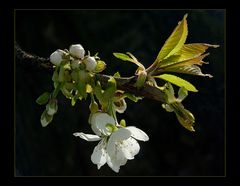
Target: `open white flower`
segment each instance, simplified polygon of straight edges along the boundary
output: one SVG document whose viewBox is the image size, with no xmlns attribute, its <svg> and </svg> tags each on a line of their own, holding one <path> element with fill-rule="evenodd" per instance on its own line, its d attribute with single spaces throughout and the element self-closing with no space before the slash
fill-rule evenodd
<svg viewBox="0 0 240 186">
<path fill-rule="evenodd" d="M 125 165 L 128 160 L 134 159 L 134 156 L 139 153 L 140 147 L 136 140 L 146 141 L 150 139 L 149 138 L 146 133 L 139 129 L 133 126 L 131 126 L 124 128 L 120 128 L 114 132 L 109 131 L 109 129 L 105 126 L 111 122 L 115 120 L 112 117 L 105 113 L 97 113 L 92 115 L 92 119 L 90 120 L 92 127 L 93 131 L 98 135 L 86 134 L 81 132 L 72 134 L 75 136 L 77 136 L 87 141 L 100 141 L 96 147 L 95 147 L 91 157 L 92 162 L 98 166 L 98 169 L 106 163 L 107 163 L 110 168 L 116 172 L 119 172 L 120 166 Z"/>
</svg>

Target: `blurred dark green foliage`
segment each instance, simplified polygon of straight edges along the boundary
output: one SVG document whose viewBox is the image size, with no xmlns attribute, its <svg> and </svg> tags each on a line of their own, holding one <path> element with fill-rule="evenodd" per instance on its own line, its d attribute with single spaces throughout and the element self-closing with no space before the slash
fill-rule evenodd
<svg viewBox="0 0 240 186">
<path fill-rule="evenodd" d="M 15 28 L 16 40 L 25 51 L 47 58 L 54 50 L 67 48 L 72 44 L 81 43 L 86 50 L 90 50 L 92 55 L 99 51 L 100 58 L 107 63 L 107 68 L 103 73 L 112 75 L 118 70 L 122 76 L 132 76 L 137 67 L 132 64 L 123 62 L 112 56 L 112 52 L 131 52 L 147 67 L 153 62 L 163 44 L 185 13 L 189 14 L 187 19 L 189 28 L 187 43 L 202 42 L 213 44 L 219 44 L 220 48 L 208 50 L 212 53 L 205 59 L 211 63 L 203 66 L 203 73 L 211 73 L 215 77 L 211 79 L 187 75 L 181 75 L 195 85 L 199 91 L 198 93 L 189 93 L 188 97 L 183 103 L 195 116 L 196 120 L 195 133 L 189 132 L 179 124 L 173 113 L 167 113 L 161 107 L 161 103 L 146 99 L 137 103 L 127 101 L 128 109 L 123 115 L 119 115 L 119 119 L 125 118 L 128 125 L 134 125 L 146 132 L 151 139 L 147 142 L 140 142 L 141 149 L 139 154 L 131 161 L 121 168 L 119 174 L 114 173 L 106 164 L 98 171 L 96 165 L 92 164 L 90 157 L 96 142 L 87 142 L 73 136 L 74 132 L 81 131 L 88 133 L 92 133 L 87 121 L 89 114 L 88 106 L 90 101 L 78 102 L 75 107 L 71 106 L 70 100 L 66 100 L 61 94 L 59 98 L 59 109 L 52 122 L 47 128 L 41 128 L 40 117 L 44 108 L 35 103 L 36 98 L 45 91 L 51 91 L 53 87 L 50 74 L 42 70 L 31 68 L 25 68 L 16 63 L 16 113 L 15 117 L 16 121 L 15 150 L 17 175 L 57 176 L 108 175 L 193 176 L 203 176 L 224 175 L 224 31 L 224 10 L 73 10 L 51 10 L 46 11 L 40 10 L 15 10 Z"/>
</svg>

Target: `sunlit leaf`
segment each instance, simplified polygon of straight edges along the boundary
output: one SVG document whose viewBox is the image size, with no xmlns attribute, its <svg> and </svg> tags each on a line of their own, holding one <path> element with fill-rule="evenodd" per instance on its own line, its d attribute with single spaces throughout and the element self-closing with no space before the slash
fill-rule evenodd
<svg viewBox="0 0 240 186">
<path fill-rule="evenodd" d="M 179 22 L 177 26 L 174 30 L 170 36 L 166 41 L 160 51 L 157 57 L 156 61 L 160 62 L 161 61 L 164 59 L 165 59 L 179 51 L 182 47 L 186 40 L 188 32 L 187 23 L 187 19 L 186 21 L 187 15 L 188 14 L 186 14 L 181 22 Z"/>
<path fill-rule="evenodd" d="M 180 87 L 185 87 L 188 91 L 197 92 L 198 90 L 189 82 L 181 78 L 174 75 L 168 74 L 161 74 L 163 75 L 155 76 L 153 77 L 158 78 L 159 78 L 174 84 Z"/>
<path fill-rule="evenodd" d="M 209 53 L 205 54 L 198 56 L 194 58 L 188 59 L 190 60 L 179 61 L 180 57 L 179 55 L 175 56 L 171 56 L 171 57 L 165 60 L 160 64 L 159 63 L 159 68 L 161 68 L 165 70 L 168 70 L 170 68 L 176 67 L 189 66 L 194 64 L 201 65 L 204 63 L 207 63 L 202 61 L 205 57 L 209 55 Z"/>
<path fill-rule="evenodd" d="M 213 76 L 210 74 L 203 74 L 200 68 L 201 67 L 199 67 L 196 65 L 191 65 L 189 66 L 177 67 L 173 68 L 169 68 L 165 70 L 164 71 L 181 73 L 195 75 L 208 77 L 212 78 Z"/>
<path fill-rule="evenodd" d="M 133 59 L 131 58 L 127 55 L 123 53 L 113 53 L 113 54 L 115 57 L 124 61 L 128 61 L 133 62 Z"/>
<path fill-rule="evenodd" d="M 218 45 L 214 45 L 203 43 L 192 43 L 190 44 L 184 44 L 182 48 L 177 52 L 173 55 L 178 55 L 180 56 L 178 60 L 181 61 L 187 60 L 201 55 L 210 47 L 216 48 L 220 46 Z"/>
<path fill-rule="evenodd" d="M 127 52 L 128 55 L 121 53 L 113 53 L 113 54 L 115 57 L 120 59 L 124 61 L 128 61 L 133 63 L 135 64 L 142 69 L 146 69 L 145 68 L 133 55 L 129 52 Z"/>
</svg>

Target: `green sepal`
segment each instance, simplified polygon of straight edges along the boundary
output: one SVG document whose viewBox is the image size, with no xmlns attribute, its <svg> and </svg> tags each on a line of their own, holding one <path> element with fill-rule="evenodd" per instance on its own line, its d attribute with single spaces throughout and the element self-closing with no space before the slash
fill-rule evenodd
<svg viewBox="0 0 240 186">
<path fill-rule="evenodd" d="M 39 96 L 36 101 L 37 104 L 42 105 L 46 104 L 47 103 L 49 99 L 51 94 L 49 92 L 45 92 Z"/>
</svg>

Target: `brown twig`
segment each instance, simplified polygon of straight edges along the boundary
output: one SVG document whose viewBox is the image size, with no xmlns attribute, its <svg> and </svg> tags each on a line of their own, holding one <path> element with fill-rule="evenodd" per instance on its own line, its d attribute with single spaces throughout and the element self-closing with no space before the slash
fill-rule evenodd
<svg viewBox="0 0 240 186">
<path fill-rule="evenodd" d="M 139 89 L 133 86 L 136 81 L 136 76 L 131 76 L 133 77 L 129 77 L 123 78 L 124 77 L 119 78 L 115 78 L 117 83 L 117 88 L 124 91 L 131 93 L 137 96 L 145 97 L 150 99 L 162 102 L 166 102 L 164 100 L 164 94 L 161 90 L 146 83 L 145 83 L 143 87 Z M 53 72 L 53 66 L 51 62 L 50 63 L 49 58 L 44 58 L 34 55 L 27 53 L 21 49 L 19 45 L 15 42 L 16 59 L 17 62 L 25 66 L 31 66 L 39 68 L 44 69 L 50 72 Z M 107 82 L 110 77 L 111 76 L 101 74 L 97 74 L 97 77 L 103 86 L 103 87 L 106 86 Z"/>
</svg>

